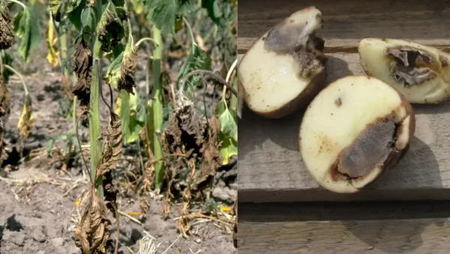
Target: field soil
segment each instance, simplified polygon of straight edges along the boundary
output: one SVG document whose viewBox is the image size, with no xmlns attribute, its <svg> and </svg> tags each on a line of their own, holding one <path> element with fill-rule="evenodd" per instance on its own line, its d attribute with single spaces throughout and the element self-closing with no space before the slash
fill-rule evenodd
<svg viewBox="0 0 450 254">
<path fill-rule="evenodd" d="M 8 129 L 6 139 L 8 153 L 0 171 L 0 253 L 9 254 L 20 253 L 47 254 L 74 254 L 82 252 L 75 246 L 74 235 L 75 220 L 80 217 L 80 212 L 77 205 L 82 192 L 87 188 L 88 178 L 82 174 L 81 161 L 78 154 L 69 163 L 69 167 L 59 160 L 48 156 L 47 145 L 50 140 L 64 134 L 73 133 L 71 119 L 63 116 L 62 111 L 70 109 L 70 105 L 64 105 L 66 99 L 60 82 L 61 78 L 59 70 L 53 70 L 44 62 L 33 64 L 22 71 L 32 96 L 34 121 L 31 135 L 25 141 L 18 138 L 17 125 L 23 101 L 23 92 L 20 81 L 17 77 L 12 77 L 8 85 L 12 98 L 13 105 L 7 125 Z M 120 248 L 119 253 L 131 253 L 127 247 L 137 253 L 139 242 L 146 235 L 157 247 L 157 253 L 189 253 L 228 254 L 237 252 L 233 243 L 233 234 L 218 227 L 212 219 L 195 222 L 188 238 L 181 237 L 176 227 L 181 204 L 173 204 L 172 212 L 167 220 L 163 218 L 163 201 L 159 195 L 148 195 L 147 199 L 150 205 L 148 213 L 139 215 L 139 198 L 128 195 L 119 197 L 120 210 L 139 221 L 134 221 L 127 216 L 120 216 L 119 232 Z M 231 183 L 219 181 L 212 195 L 222 200 L 232 200 L 236 198 L 237 188 L 235 181 Z M 218 172 L 218 174 L 237 174 L 235 166 L 225 172 Z M 64 142 L 60 139 L 52 146 L 64 149 Z M 82 140 L 86 141 L 87 137 L 86 129 L 80 128 Z M 117 238 L 117 225 L 112 226 L 112 238 Z"/>
</svg>

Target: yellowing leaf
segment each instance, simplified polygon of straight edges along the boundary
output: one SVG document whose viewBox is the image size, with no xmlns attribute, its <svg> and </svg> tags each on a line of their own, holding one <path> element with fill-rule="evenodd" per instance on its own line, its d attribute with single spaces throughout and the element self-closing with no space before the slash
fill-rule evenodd
<svg viewBox="0 0 450 254">
<path fill-rule="evenodd" d="M 219 205 L 219 209 L 223 212 L 230 213 L 232 211 L 232 207 L 231 207 L 224 205 Z"/>
<path fill-rule="evenodd" d="M 29 1 L 32 5 L 36 5 L 34 4 L 38 3 L 42 5 L 46 4 L 46 1 L 44 0 L 29 0 Z"/>
<path fill-rule="evenodd" d="M 126 213 L 129 215 L 132 216 L 140 216 L 142 213 L 138 211 L 131 211 Z"/>
<path fill-rule="evenodd" d="M 57 67 L 59 64 L 59 54 L 57 46 L 58 38 L 55 30 L 55 26 L 51 14 L 49 20 L 48 25 L 47 40 L 48 52 L 47 59 L 50 64 L 54 67 Z"/>
<path fill-rule="evenodd" d="M 19 119 L 18 126 L 19 134 L 21 138 L 26 138 L 30 135 L 32 126 L 34 121 L 34 118 L 32 114 L 31 98 L 27 95 L 26 94 L 25 102 L 23 106 L 21 114 Z"/>
<path fill-rule="evenodd" d="M 144 6 L 142 1 L 136 0 L 132 0 L 131 2 L 135 13 L 139 15 L 143 13 L 144 9 Z"/>
</svg>

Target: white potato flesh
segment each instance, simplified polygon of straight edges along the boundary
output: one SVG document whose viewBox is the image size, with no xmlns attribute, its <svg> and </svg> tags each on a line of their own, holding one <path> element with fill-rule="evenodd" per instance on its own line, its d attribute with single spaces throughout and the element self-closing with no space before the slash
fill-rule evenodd
<svg viewBox="0 0 450 254">
<path fill-rule="evenodd" d="M 366 38 L 361 41 L 359 45 L 359 52 L 361 59 L 361 63 L 367 74 L 380 79 L 392 86 L 398 91 L 405 96 L 408 101 L 412 103 L 431 104 L 442 102 L 450 98 L 450 68 L 448 65 L 450 62 L 450 55 L 435 48 L 425 46 L 412 42 L 402 40 L 390 39 Z M 395 58 L 388 54 L 388 50 L 394 48 L 403 48 L 414 49 L 424 53 L 431 58 L 431 64 L 434 77 L 423 82 L 416 84 L 405 86 L 403 82 L 400 82 L 393 77 L 393 66 L 395 63 Z"/>
<path fill-rule="evenodd" d="M 281 109 L 298 97 L 319 73 L 305 77 L 299 74 L 301 66 L 298 59 L 293 51 L 300 45 L 305 45 L 310 35 L 320 28 L 322 24 L 320 11 L 312 6 L 294 13 L 272 30 L 267 32 L 259 39 L 255 43 L 248 51 L 241 61 L 238 68 L 239 79 L 244 92 L 244 99 L 248 107 L 255 112 L 266 116 Z M 282 38 L 278 40 L 277 39 L 267 42 L 268 33 L 275 30 Z M 277 114 L 270 117 L 280 117 L 286 114 Z M 271 43 L 268 48 L 267 43 Z"/>
<path fill-rule="evenodd" d="M 308 107 L 304 115 L 300 130 L 299 139 L 301 154 L 308 170 L 321 186 L 332 191 L 342 193 L 350 193 L 355 192 L 374 180 L 382 171 L 387 157 L 382 159 L 362 177 L 350 178 L 340 174 L 336 177 L 332 169 L 340 159 L 341 152 L 354 143 L 369 126 L 378 120 L 392 116 L 400 127 L 399 135 L 396 139 L 395 148 L 399 151 L 404 150 L 408 144 L 414 117 L 409 104 L 391 87 L 378 79 L 364 76 L 348 76 L 332 83 L 318 94 Z M 391 138 L 395 133 L 388 134 Z"/>
</svg>

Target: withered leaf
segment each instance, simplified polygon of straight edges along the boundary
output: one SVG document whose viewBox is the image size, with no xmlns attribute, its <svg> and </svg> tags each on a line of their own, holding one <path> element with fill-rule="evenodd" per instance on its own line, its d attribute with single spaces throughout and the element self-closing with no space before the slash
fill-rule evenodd
<svg viewBox="0 0 450 254">
<path fill-rule="evenodd" d="M 76 49 L 74 55 L 74 67 L 73 69 L 77 77 L 77 82 L 73 88 L 72 93 L 79 99 L 80 103 L 79 111 L 81 111 L 80 116 L 82 120 L 86 121 L 88 116 L 90 96 L 91 72 L 93 61 L 92 52 L 87 43 L 84 39 L 80 39 L 76 46 Z"/>
<path fill-rule="evenodd" d="M 5 134 L 6 122 L 10 112 L 10 95 L 5 83 L 4 83 L 2 78 L 0 76 L 0 165 L 3 151 L 4 149 L 4 145 L 3 138 Z"/>
<path fill-rule="evenodd" d="M 126 90 L 129 93 L 133 93 L 133 89 L 135 86 L 135 82 L 134 77 L 136 69 L 136 57 L 134 52 L 125 55 L 121 67 L 121 75 L 118 82 L 118 86 L 119 90 L 122 89 Z"/>
<path fill-rule="evenodd" d="M 14 34 L 11 27 L 9 23 L 10 21 L 9 17 L 6 12 L 6 10 L 1 10 L 4 7 L 0 7 L 0 44 L 0 49 L 7 49 L 11 47 L 14 42 Z"/>
<path fill-rule="evenodd" d="M 104 150 L 102 156 L 102 160 L 98 170 L 97 171 L 97 176 L 100 176 L 111 170 L 117 166 L 117 164 L 121 157 L 122 153 L 122 146 L 123 138 L 121 125 L 121 121 L 118 115 L 112 112 L 111 113 L 110 122 L 107 130 L 105 134 L 105 139 Z"/>
<path fill-rule="evenodd" d="M 87 205 L 84 209 L 82 215 L 81 220 L 75 228 L 75 242 L 78 247 L 81 248 L 83 254 L 106 254 L 108 240 L 110 235 L 109 230 L 111 223 L 106 214 L 107 210 L 105 205 L 101 198 L 96 193 L 95 189 L 91 189 L 89 195 L 89 200 Z"/>
</svg>

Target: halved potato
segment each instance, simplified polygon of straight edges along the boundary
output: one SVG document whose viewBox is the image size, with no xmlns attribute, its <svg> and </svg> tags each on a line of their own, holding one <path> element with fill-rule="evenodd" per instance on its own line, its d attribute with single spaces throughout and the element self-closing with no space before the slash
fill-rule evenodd
<svg viewBox="0 0 450 254">
<path fill-rule="evenodd" d="M 305 112 L 301 126 L 299 139 L 301 154 L 308 170 L 321 186 L 332 191 L 342 193 L 350 193 L 355 192 L 374 180 L 383 170 L 396 164 L 407 148 L 414 131 L 415 121 L 414 114 L 410 105 L 403 97 L 390 86 L 375 78 L 363 76 L 348 76 L 332 83 L 317 95 Z"/>
<path fill-rule="evenodd" d="M 398 91 L 405 96 L 407 100 L 413 103 L 433 104 L 442 102 L 450 98 L 450 55 L 435 48 L 425 46 L 412 42 L 402 40 L 388 39 L 366 38 L 361 41 L 359 45 L 359 51 L 362 65 L 367 74 L 383 80 L 392 86 Z"/>
<path fill-rule="evenodd" d="M 322 51 L 324 46 L 323 40 L 315 36 L 315 32 L 322 27 L 322 16 L 320 11 L 313 6 L 296 12 L 264 34 L 249 50 L 243 58 L 238 68 L 238 74 L 246 103 L 251 110 L 261 115 L 272 118 L 280 118 L 308 104 L 311 100 L 320 90 L 325 79 L 325 58 Z"/>
</svg>

